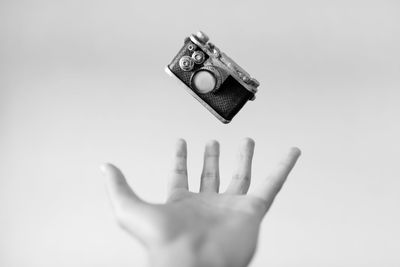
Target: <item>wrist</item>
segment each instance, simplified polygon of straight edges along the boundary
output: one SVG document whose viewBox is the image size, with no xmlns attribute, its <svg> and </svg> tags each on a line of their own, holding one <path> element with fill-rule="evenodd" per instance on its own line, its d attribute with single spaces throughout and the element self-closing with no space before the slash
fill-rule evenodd
<svg viewBox="0 0 400 267">
<path fill-rule="evenodd" d="M 197 256 L 193 255 L 193 251 L 191 251 L 186 249 L 177 251 L 178 250 L 172 250 L 169 248 L 164 248 L 166 249 L 156 251 L 149 254 L 150 267 L 172 267 L 170 266 L 177 267 L 200 267 L 199 263 L 196 263 Z"/>
<path fill-rule="evenodd" d="M 222 255 L 218 255 L 215 251 L 198 240 L 196 241 L 189 239 L 185 239 L 183 238 L 167 244 L 163 246 L 156 249 L 151 250 L 149 254 L 149 261 L 151 267 L 223 267 L 227 266 L 223 261 Z"/>
</svg>

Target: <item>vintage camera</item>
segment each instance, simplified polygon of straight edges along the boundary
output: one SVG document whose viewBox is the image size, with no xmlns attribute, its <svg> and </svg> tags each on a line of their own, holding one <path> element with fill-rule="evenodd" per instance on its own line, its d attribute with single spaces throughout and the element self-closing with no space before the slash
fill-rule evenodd
<svg viewBox="0 0 400 267">
<path fill-rule="evenodd" d="M 220 51 L 215 45 L 210 42 L 208 36 L 199 30 L 195 35 L 191 35 L 184 40 L 184 45 L 172 61 L 165 69 L 168 74 L 179 79 L 185 86 L 189 93 L 194 97 L 215 116 L 224 123 L 229 123 L 232 119 L 246 103 L 249 100 L 254 100 L 259 82 L 253 78 L 237 64 L 225 54 Z"/>
</svg>

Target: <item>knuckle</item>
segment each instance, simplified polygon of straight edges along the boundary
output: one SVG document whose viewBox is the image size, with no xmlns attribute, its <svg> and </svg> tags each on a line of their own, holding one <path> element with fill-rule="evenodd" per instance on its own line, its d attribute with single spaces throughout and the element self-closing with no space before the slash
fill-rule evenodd
<svg viewBox="0 0 400 267">
<path fill-rule="evenodd" d="M 254 198 L 253 202 L 251 204 L 251 209 L 254 213 L 259 214 L 262 216 L 267 212 L 270 206 L 270 202 L 264 199 L 258 198 Z"/>
<path fill-rule="evenodd" d="M 243 180 L 247 182 L 250 182 L 251 178 L 251 176 L 249 175 L 245 175 L 242 177 L 242 181 Z"/>
<path fill-rule="evenodd" d="M 205 171 L 204 173 L 203 171 L 202 178 L 204 180 L 213 180 L 218 179 L 219 175 L 218 172 L 212 171 Z"/>
<path fill-rule="evenodd" d="M 248 152 L 244 152 L 240 153 L 240 159 L 248 162 L 251 162 L 253 157 L 253 154 Z"/>
<path fill-rule="evenodd" d="M 187 171 L 186 162 L 182 161 L 183 162 L 176 162 L 172 169 L 172 172 L 175 174 L 182 174 L 186 175 L 187 173 Z"/>
<path fill-rule="evenodd" d="M 232 179 L 235 180 L 237 180 L 245 182 L 250 182 L 251 178 L 252 177 L 248 174 L 237 174 L 233 175 Z"/>
<path fill-rule="evenodd" d="M 187 170 L 183 168 L 175 168 L 174 170 L 173 168 L 173 172 L 174 174 L 183 175 L 187 175 Z"/>
</svg>

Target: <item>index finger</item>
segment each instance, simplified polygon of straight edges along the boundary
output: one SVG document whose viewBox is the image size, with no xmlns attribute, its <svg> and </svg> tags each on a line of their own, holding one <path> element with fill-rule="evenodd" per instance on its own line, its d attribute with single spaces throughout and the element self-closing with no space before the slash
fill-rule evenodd
<svg viewBox="0 0 400 267">
<path fill-rule="evenodd" d="M 263 182 L 261 186 L 254 190 L 255 191 L 251 194 L 266 201 L 268 207 L 271 205 L 274 199 L 279 192 L 286 180 L 289 174 L 295 165 L 298 159 L 301 154 L 300 148 L 293 147 L 270 174 L 267 177 Z"/>
<path fill-rule="evenodd" d="M 179 189 L 184 189 L 188 190 L 188 186 L 187 163 L 187 145 L 185 139 L 179 139 L 176 144 L 174 157 L 173 162 L 172 170 L 169 177 L 168 186 L 169 196 L 174 190 Z"/>
</svg>

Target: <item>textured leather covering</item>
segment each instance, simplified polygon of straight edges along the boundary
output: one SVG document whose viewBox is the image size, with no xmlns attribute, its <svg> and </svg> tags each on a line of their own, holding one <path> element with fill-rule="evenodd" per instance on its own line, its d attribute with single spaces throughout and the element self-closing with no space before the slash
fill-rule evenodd
<svg viewBox="0 0 400 267">
<path fill-rule="evenodd" d="M 192 91 L 217 112 L 220 116 L 229 121 L 234 117 L 245 104 L 250 99 L 255 95 L 245 88 L 231 76 L 228 76 L 223 82 L 218 90 L 203 94 L 198 93 L 196 90 L 192 89 Z M 168 67 L 176 76 L 190 88 L 190 81 L 192 74 L 203 66 L 203 64 L 195 65 L 192 71 L 183 71 L 179 66 L 179 60 L 181 57 L 186 55 L 190 56 L 194 52 L 188 50 L 188 45 L 196 45 L 189 40 L 191 39 L 186 39 L 184 45 L 172 61 Z M 195 51 L 202 49 L 196 47 Z M 208 58 L 208 55 L 206 54 L 205 62 Z"/>
</svg>

